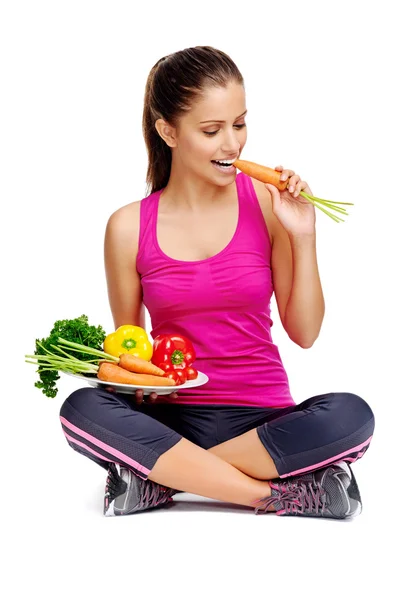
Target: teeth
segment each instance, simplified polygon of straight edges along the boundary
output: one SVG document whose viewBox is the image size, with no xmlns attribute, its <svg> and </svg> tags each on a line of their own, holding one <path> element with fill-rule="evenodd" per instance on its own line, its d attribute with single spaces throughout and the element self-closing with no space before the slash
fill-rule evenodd
<svg viewBox="0 0 399 600">
<path fill-rule="evenodd" d="M 218 162 L 216 163 L 220 164 L 233 165 L 231 164 L 235 161 L 234 160 L 224 161 L 220 161 L 217 160 L 214 162 Z"/>
</svg>

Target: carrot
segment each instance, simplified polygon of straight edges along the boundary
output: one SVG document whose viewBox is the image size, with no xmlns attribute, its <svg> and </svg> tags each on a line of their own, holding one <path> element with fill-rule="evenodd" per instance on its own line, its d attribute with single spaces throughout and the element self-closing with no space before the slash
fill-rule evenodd
<svg viewBox="0 0 399 600">
<path fill-rule="evenodd" d="M 288 180 L 286 181 L 280 181 L 281 172 L 265 166 L 263 166 L 253 162 L 244 160 L 237 160 L 232 164 L 236 167 L 241 171 L 247 175 L 256 179 L 264 183 L 268 183 L 273 185 L 281 191 L 285 190 L 288 184 Z"/>
<path fill-rule="evenodd" d="M 285 191 L 290 180 L 282 181 L 280 180 L 281 172 L 259 164 L 252 162 L 239 159 L 233 162 L 233 165 L 247 175 L 256 179 L 264 183 L 268 183 L 273 185 L 280 191 Z M 340 205 L 354 205 L 353 203 L 347 202 L 337 202 L 320 198 L 309 194 L 303 190 L 299 192 L 299 194 L 335 221 L 339 223 L 344 220 L 331 213 L 327 209 L 333 210 L 343 215 L 348 215 L 347 210 Z"/>
<path fill-rule="evenodd" d="M 124 353 L 119 356 L 119 366 L 129 371 L 140 374 L 148 374 L 158 376 L 165 376 L 165 371 L 153 364 L 149 361 L 133 355 L 128 353 Z"/>
<path fill-rule="evenodd" d="M 147 374 L 139 374 L 133 373 L 113 363 L 103 361 L 100 365 L 97 376 L 100 380 L 110 382 L 143 386 L 175 386 L 176 384 L 174 380 L 164 377 Z"/>
</svg>

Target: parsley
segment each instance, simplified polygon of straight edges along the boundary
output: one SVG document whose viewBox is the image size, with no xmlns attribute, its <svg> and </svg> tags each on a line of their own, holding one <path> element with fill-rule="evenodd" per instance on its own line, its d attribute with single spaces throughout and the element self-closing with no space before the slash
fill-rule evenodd
<svg viewBox="0 0 399 600">
<path fill-rule="evenodd" d="M 35 355 L 47 355 L 43 348 L 58 356 L 65 358 L 65 353 L 60 349 L 54 348 L 58 343 L 59 338 L 72 342 L 84 345 L 97 350 L 103 350 L 102 346 L 106 336 L 106 332 L 101 325 L 96 327 L 88 324 L 88 318 L 85 314 L 73 320 L 62 320 L 56 321 L 48 337 L 41 340 L 36 339 L 36 346 Z M 58 391 L 56 386 L 56 382 L 59 378 L 58 371 L 50 369 L 44 365 L 38 368 L 37 372 L 39 375 L 40 380 L 35 383 L 35 387 L 41 389 L 46 396 L 54 398 Z M 87 361 L 88 354 L 71 348 L 68 353 L 81 361 Z"/>
</svg>

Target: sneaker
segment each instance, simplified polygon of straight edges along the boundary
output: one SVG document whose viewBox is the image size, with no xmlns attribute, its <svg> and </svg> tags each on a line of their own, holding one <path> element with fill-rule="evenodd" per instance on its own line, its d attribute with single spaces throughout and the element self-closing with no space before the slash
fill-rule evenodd
<svg viewBox="0 0 399 600">
<path fill-rule="evenodd" d="M 104 502 L 104 515 L 108 516 L 125 515 L 151 508 L 161 507 L 173 501 L 172 497 L 177 491 L 160 485 L 148 479 L 144 480 L 136 475 L 130 470 L 115 463 L 110 463 L 108 470 L 108 476 L 106 482 Z"/>
<path fill-rule="evenodd" d="M 285 479 L 275 479 L 269 482 L 271 489 L 271 496 L 260 500 L 261 504 L 255 508 L 255 513 L 266 512 L 267 508 L 273 505 L 277 515 L 290 515 L 342 519 L 359 515 L 362 509 L 362 505 L 359 490 L 351 468 L 346 462 L 342 461 L 316 471 L 297 476 L 289 477 Z"/>
</svg>

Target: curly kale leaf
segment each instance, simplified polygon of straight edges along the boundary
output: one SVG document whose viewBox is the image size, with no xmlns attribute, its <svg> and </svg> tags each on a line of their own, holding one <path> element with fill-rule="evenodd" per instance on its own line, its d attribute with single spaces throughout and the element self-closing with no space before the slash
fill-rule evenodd
<svg viewBox="0 0 399 600">
<path fill-rule="evenodd" d="M 62 337 L 63 339 L 85 345 L 98 350 L 103 350 L 103 343 L 107 334 L 101 325 L 97 326 L 89 325 L 87 315 L 81 315 L 80 317 L 68 320 L 60 320 L 56 321 L 48 337 L 40 340 L 36 338 L 36 348 L 34 354 L 39 355 L 44 355 L 46 354 L 40 345 L 55 354 L 65 357 L 66 355 L 51 346 L 58 344 L 58 338 Z M 57 370 L 44 370 L 44 367 L 39 367 L 37 371 L 40 380 L 35 383 L 35 387 L 40 388 L 47 397 L 55 397 L 58 391 L 55 384 L 59 377 Z M 71 348 L 67 353 L 83 361 L 87 360 L 87 354 Z"/>
</svg>

